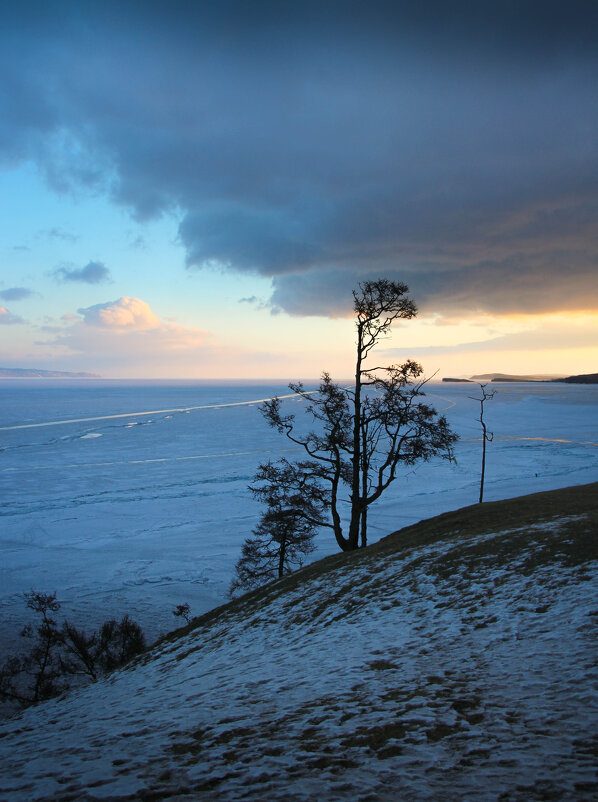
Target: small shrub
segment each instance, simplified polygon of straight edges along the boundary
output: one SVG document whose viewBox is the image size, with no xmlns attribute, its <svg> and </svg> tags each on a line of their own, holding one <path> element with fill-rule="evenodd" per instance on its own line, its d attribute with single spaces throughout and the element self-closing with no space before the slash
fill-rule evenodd
<svg viewBox="0 0 598 802">
<path fill-rule="evenodd" d="M 191 620 L 190 609 L 190 605 L 187 603 L 177 605 L 175 609 L 172 612 L 175 617 L 182 617 L 188 625 Z"/>
</svg>

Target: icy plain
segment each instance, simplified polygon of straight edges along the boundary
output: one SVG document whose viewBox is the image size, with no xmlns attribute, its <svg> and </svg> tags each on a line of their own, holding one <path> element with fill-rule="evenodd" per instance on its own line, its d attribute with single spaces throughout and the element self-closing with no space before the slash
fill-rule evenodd
<svg viewBox="0 0 598 802">
<path fill-rule="evenodd" d="M 64 614 L 84 626 L 94 626 L 108 617 L 128 612 L 142 624 L 150 639 L 177 624 L 170 611 L 177 603 L 188 602 L 196 615 L 224 601 L 241 544 L 256 523 L 260 511 L 247 488 L 259 462 L 284 456 L 291 458 L 301 452 L 266 426 L 257 409 L 257 400 L 290 392 L 283 384 L 210 385 L 198 382 L 147 382 L 31 380 L 0 380 L 0 637 L 4 647 L 12 647 L 24 619 L 23 592 L 33 589 L 57 592 Z M 486 405 L 486 421 L 495 438 L 488 448 L 485 498 L 494 500 L 598 480 L 598 387 L 552 384 L 496 384 L 496 397 Z M 370 512 L 370 540 L 433 515 L 477 501 L 481 448 L 478 404 L 468 397 L 480 394 L 477 385 L 429 384 L 426 398 L 445 414 L 461 438 L 456 450 L 457 465 L 439 461 L 406 470 Z M 337 551 L 331 536 L 323 533 L 313 560 Z M 286 399 L 287 409 L 299 411 L 301 401 Z"/>
</svg>

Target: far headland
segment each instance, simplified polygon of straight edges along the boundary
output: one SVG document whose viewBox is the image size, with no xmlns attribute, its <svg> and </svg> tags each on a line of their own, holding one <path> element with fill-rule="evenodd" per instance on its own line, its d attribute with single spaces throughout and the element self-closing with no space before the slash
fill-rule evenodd
<svg viewBox="0 0 598 802">
<path fill-rule="evenodd" d="M 102 378 L 97 374 L 82 372 L 50 371 L 49 370 L 33 369 L 6 368 L 0 368 L 0 378 Z"/>
<path fill-rule="evenodd" d="M 598 384 L 598 373 L 584 374 L 569 376 L 539 375 L 520 375 L 497 373 L 490 373 L 486 374 L 474 375 L 468 378 L 455 378 L 447 377 L 442 379 L 443 382 L 462 383 L 497 382 L 549 382 L 579 384 Z"/>
</svg>

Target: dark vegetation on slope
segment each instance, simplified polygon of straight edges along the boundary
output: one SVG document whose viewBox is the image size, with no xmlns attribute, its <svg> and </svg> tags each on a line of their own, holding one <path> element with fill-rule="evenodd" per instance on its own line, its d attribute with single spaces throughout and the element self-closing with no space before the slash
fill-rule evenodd
<svg viewBox="0 0 598 802">
<path fill-rule="evenodd" d="M 590 374 L 585 374 L 570 376 L 566 378 L 560 379 L 555 379 L 552 381 L 564 383 L 581 384 L 598 384 L 598 373 L 594 373 Z"/>
<path fill-rule="evenodd" d="M 222 617 L 242 613 L 244 608 L 250 609 L 299 586 L 308 580 L 320 577 L 351 565 L 360 566 L 364 560 L 381 558 L 414 548 L 452 540 L 456 541 L 509 529 L 509 534 L 501 540 L 502 546 L 499 558 L 507 560 L 510 554 L 520 553 L 523 547 L 535 541 L 534 527 L 557 518 L 584 516 L 583 526 L 573 519 L 568 533 L 542 534 L 542 548 L 533 550 L 535 563 L 556 561 L 575 566 L 598 558 L 598 482 L 590 484 L 537 493 L 506 500 L 473 505 L 439 515 L 404 528 L 389 535 L 372 545 L 354 552 L 344 552 L 321 559 L 282 579 L 248 593 L 193 620 L 186 626 L 168 634 L 157 643 L 173 641 L 199 626 L 205 626 Z M 465 547 L 471 558 L 482 557 L 487 547 L 482 543 L 470 543 Z M 516 535 L 511 531 L 522 529 Z"/>
<path fill-rule="evenodd" d="M 35 621 L 26 625 L 20 634 L 28 645 L 19 653 L 8 656 L 0 666 L 0 711 L 9 712 L 13 707 L 24 708 L 55 697 L 84 682 L 95 682 L 99 677 L 125 665 L 146 650 L 146 641 L 141 627 L 126 614 L 120 621 L 114 619 L 106 620 L 99 630 L 89 633 L 65 619 L 60 626 L 55 616 L 62 606 L 55 594 L 32 590 L 24 595 L 26 606 L 35 616 Z"/>
</svg>

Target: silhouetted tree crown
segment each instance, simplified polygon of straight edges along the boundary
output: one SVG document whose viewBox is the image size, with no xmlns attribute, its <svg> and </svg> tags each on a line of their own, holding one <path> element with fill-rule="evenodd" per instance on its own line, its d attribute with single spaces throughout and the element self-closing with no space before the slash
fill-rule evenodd
<svg viewBox="0 0 598 802">
<path fill-rule="evenodd" d="M 323 512 L 324 502 L 316 493 L 310 478 L 297 472 L 297 467 L 283 458 L 277 465 L 270 462 L 260 465 L 251 489 L 254 495 L 266 506 L 258 525 L 244 543 L 241 556 L 236 565 L 234 577 L 229 591 L 231 596 L 240 591 L 247 591 L 288 574 L 302 565 L 305 557 L 315 549 L 313 540 Z"/>
<path fill-rule="evenodd" d="M 458 438 L 451 430 L 444 416 L 439 416 L 434 408 L 420 401 L 425 383 L 420 365 L 410 359 L 400 365 L 380 366 L 368 364 L 368 359 L 380 339 L 387 334 L 395 320 L 413 318 L 417 311 L 414 302 L 407 296 L 408 288 L 403 283 L 381 280 L 363 282 L 353 293 L 356 334 L 356 356 L 354 381 L 351 387 L 340 387 L 324 372 L 317 392 L 306 391 L 302 383 L 291 383 L 288 387 L 306 402 L 306 413 L 316 427 L 307 433 L 302 432 L 294 414 L 285 414 L 279 397 L 265 402 L 260 409 L 267 422 L 304 450 L 306 458 L 295 463 L 281 462 L 286 472 L 285 503 L 298 494 L 310 500 L 312 507 L 297 511 L 297 517 L 316 526 L 331 528 L 341 550 L 352 550 L 367 544 L 367 515 L 369 506 L 376 501 L 395 479 L 399 468 L 436 457 L 453 460 L 453 445 Z M 277 477 L 270 468 L 272 481 Z"/>
</svg>

